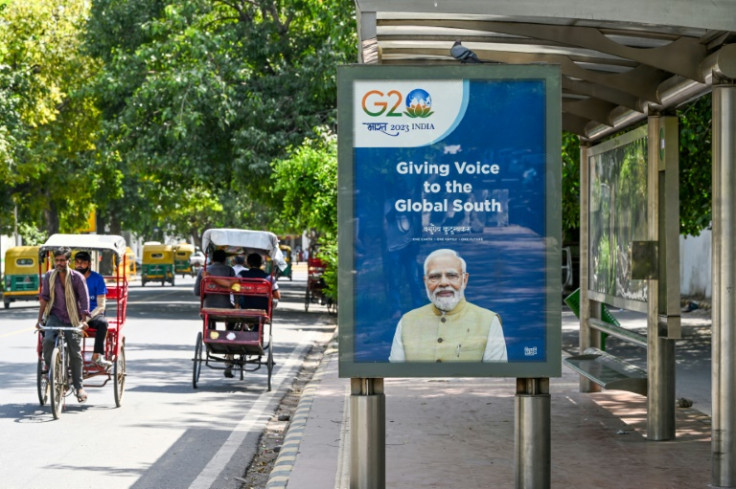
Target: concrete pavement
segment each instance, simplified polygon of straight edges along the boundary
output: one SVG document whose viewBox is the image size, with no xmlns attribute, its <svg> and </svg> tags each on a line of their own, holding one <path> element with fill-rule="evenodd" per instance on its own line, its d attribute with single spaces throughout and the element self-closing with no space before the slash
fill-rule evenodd
<svg viewBox="0 0 736 489">
<path fill-rule="evenodd" d="M 614 391 L 586 394 L 578 393 L 578 375 L 563 366 L 562 377 L 550 379 L 551 411 L 552 487 L 639 488 L 686 488 L 709 487 L 711 468 L 710 400 L 704 399 L 703 382 L 710 383 L 708 363 L 702 360 L 699 368 L 680 374 L 682 363 L 678 364 L 678 376 L 688 380 L 683 384 L 679 382 L 677 395 L 695 400 L 693 408 L 677 408 L 677 440 L 665 442 L 651 442 L 646 439 L 646 398 L 629 392 Z M 386 379 L 386 487 L 393 489 L 514 487 L 514 404 L 515 378 L 428 378 L 424 379 Z M 267 487 L 295 489 L 349 489 L 349 379 L 338 379 L 336 346 L 332 344 L 314 378 L 302 397 Z M 709 328 L 709 315 L 683 316 L 685 339 L 678 343 L 678 358 L 699 359 L 709 354 L 709 341 L 705 341 L 703 331 Z M 575 337 L 576 321 L 569 311 L 563 314 L 563 355 L 566 342 Z M 622 325 L 634 329 L 644 327 L 642 316 L 620 312 Z M 637 354 L 621 346 L 613 345 L 625 356 L 642 357 L 643 351 Z"/>
</svg>

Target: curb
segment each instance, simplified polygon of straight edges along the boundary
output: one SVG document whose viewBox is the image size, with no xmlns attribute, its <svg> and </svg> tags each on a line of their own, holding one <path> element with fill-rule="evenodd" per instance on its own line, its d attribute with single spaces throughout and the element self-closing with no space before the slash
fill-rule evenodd
<svg viewBox="0 0 736 489">
<path fill-rule="evenodd" d="M 337 340 L 335 336 L 330 342 L 311 380 L 303 392 L 299 401 L 282 446 L 271 473 L 265 489 L 281 489 L 286 488 L 295 463 L 315 396 L 325 372 L 325 368 L 329 360 L 329 356 L 337 353 Z"/>
</svg>

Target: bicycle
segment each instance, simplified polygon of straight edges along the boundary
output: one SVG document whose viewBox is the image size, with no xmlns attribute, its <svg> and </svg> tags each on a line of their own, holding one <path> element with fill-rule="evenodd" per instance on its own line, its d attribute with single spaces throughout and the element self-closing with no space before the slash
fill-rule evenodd
<svg viewBox="0 0 736 489">
<path fill-rule="evenodd" d="M 62 411 L 65 397 L 71 394 L 73 386 L 71 384 L 71 370 L 65 331 L 72 331 L 81 335 L 83 331 L 82 326 L 46 326 L 39 324 L 39 356 L 37 372 L 37 385 L 39 400 L 42 406 L 49 400 L 54 419 L 58 419 Z M 42 351 L 41 331 L 59 331 L 56 337 L 50 360 L 50 364 L 46 367 Z"/>
</svg>

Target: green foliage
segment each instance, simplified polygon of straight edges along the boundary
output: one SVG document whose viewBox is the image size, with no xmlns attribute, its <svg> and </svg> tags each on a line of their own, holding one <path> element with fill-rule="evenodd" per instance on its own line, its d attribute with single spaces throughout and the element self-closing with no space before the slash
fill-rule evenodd
<svg viewBox="0 0 736 489">
<path fill-rule="evenodd" d="M 314 229 L 323 234 L 336 234 L 337 226 L 337 141 L 333 134 L 318 134 L 316 139 L 308 139 L 299 147 L 292 150 L 290 157 L 273 163 L 273 191 L 283 203 L 281 216 L 284 221 L 290 224 L 292 229 Z"/>
<path fill-rule="evenodd" d="M 327 295 L 337 300 L 337 141 L 335 136 L 323 131 L 313 139 L 307 139 L 300 147 L 292 149 L 290 157 L 273 162 L 273 172 L 271 176 L 274 194 L 283 202 L 281 218 L 293 230 L 314 229 L 319 236 L 320 251 L 319 256 L 329 264 L 323 278 L 328 286 Z"/>
<path fill-rule="evenodd" d="M 699 235 L 702 230 L 709 227 L 712 219 L 712 198 L 711 194 L 712 184 L 712 96 L 709 94 L 679 109 L 677 113 L 679 119 L 680 187 L 680 231 L 682 235 Z"/>
<path fill-rule="evenodd" d="M 21 237 L 25 245 L 33 246 L 34 245 L 41 245 L 48 239 L 48 235 L 37 226 L 29 223 L 23 222 L 25 223 L 19 223 L 18 228 L 18 233 Z"/>
<path fill-rule="evenodd" d="M 577 232 L 580 226 L 580 155 L 579 138 L 574 134 L 567 132 L 563 132 L 562 139 L 562 151 L 561 155 L 562 167 L 562 207 L 561 205 L 562 219 L 563 242 L 576 240 Z"/>
<path fill-rule="evenodd" d="M 84 223 L 90 206 L 90 193 L 79 176 L 84 174 L 85 154 L 94 148 L 93 142 L 99 122 L 99 113 L 82 88 L 87 79 L 92 76 L 100 65 L 80 52 L 80 32 L 87 14 L 88 3 L 81 0 L 29 0 L 22 2 L 9 2 L 0 12 L 0 54 L 2 58 L 0 69 L 0 113 L 4 124 L 0 126 L 0 174 L 3 178 L 4 215 L 10 206 L 17 205 L 21 222 L 43 223 L 47 232 L 74 230 Z M 13 223 L 3 219 L 3 227 L 6 231 Z"/>
<path fill-rule="evenodd" d="M 146 0 L 142 2 L 102 0 L 95 3 L 88 26 L 87 50 L 105 61 L 104 69 L 90 87 L 97 96 L 105 120 L 100 159 L 109 162 L 111 172 L 124 177 L 105 184 L 123 202 L 137 201 L 139 211 L 125 219 L 125 227 L 143 233 L 164 221 L 177 233 L 199 235 L 204 228 L 215 225 L 274 227 L 281 203 L 270 191 L 271 162 L 286 156 L 288 148 L 299 147 L 318 125 L 335 125 L 336 96 L 335 65 L 355 59 L 354 12 L 339 0 L 285 1 L 266 0 L 221 2 L 200 0 L 186 2 Z M 204 199 L 204 205 L 194 206 L 196 199 Z M 110 205 L 110 213 L 120 207 Z M 211 214 L 206 219 L 203 209 Z"/>
</svg>

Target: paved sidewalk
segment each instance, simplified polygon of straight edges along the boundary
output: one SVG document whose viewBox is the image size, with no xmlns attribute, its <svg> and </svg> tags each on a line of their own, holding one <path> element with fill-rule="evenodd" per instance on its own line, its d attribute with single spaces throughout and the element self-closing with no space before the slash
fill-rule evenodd
<svg viewBox="0 0 736 489">
<path fill-rule="evenodd" d="M 514 488 L 514 404 L 515 378 L 432 378 L 426 379 L 386 379 L 386 487 L 391 489 L 448 488 Z M 551 378 L 551 410 L 552 488 L 686 488 L 709 487 L 711 473 L 710 416 L 693 408 L 677 409 L 677 439 L 669 442 L 651 442 L 646 439 L 646 397 L 622 391 L 582 394 L 578 392 L 578 376 L 563 365 L 562 378 Z M 267 488 L 310 489 L 349 489 L 349 422 L 345 414 L 349 407 L 349 379 L 338 379 L 336 347 L 332 346 L 327 352 L 312 382 L 302 398 Z"/>
</svg>

